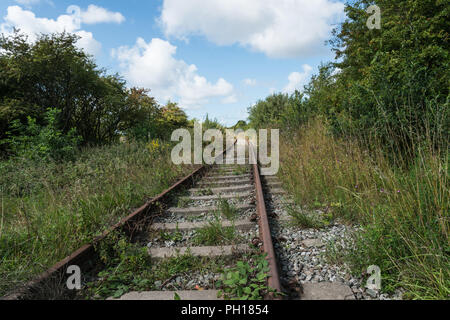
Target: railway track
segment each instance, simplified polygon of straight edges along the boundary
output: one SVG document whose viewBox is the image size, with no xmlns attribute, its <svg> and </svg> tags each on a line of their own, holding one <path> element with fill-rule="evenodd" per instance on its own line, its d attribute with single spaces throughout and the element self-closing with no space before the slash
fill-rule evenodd
<svg viewBox="0 0 450 320">
<path fill-rule="evenodd" d="M 320 229 L 298 226 L 292 218 L 299 212 L 321 219 L 326 213 L 319 210 L 307 211 L 296 204 L 282 188 L 282 184 L 276 176 L 261 176 L 258 165 L 249 164 L 248 157 L 254 151 L 248 144 L 244 164 L 201 166 L 109 229 L 91 243 L 84 246 L 37 277 L 4 297 L 0 300 L 37 299 L 82 299 L 157 300 L 208 300 L 240 298 L 244 295 L 220 294 L 227 290 L 223 276 L 238 271 L 244 264 L 248 270 L 246 277 L 249 283 L 258 277 L 258 267 L 264 263 L 263 286 L 258 282 L 261 293 L 257 299 L 322 300 L 340 300 L 391 299 L 388 295 L 381 296 L 374 290 L 364 289 L 364 279 L 352 276 L 349 270 L 325 260 L 326 243 L 338 243 L 342 246 L 348 245 L 345 239 L 354 232 L 354 227 L 335 221 Z M 139 269 L 145 269 L 148 277 L 140 280 L 145 280 L 144 290 L 127 285 L 139 279 L 138 275 L 119 280 L 121 286 L 129 288 L 120 293 L 101 295 L 84 294 L 92 283 L 103 283 L 107 266 L 99 249 L 113 239 L 113 246 L 119 242 L 114 235 L 119 235 L 129 244 L 145 252 L 145 257 L 152 262 Z M 78 266 L 82 273 L 82 290 L 70 290 L 66 284 L 71 275 L 66 272 L 73 266 Z M 391 298 L 401 299 L 401 291 Z M 175 264 L 176 271 L 164 272 L 165 268 L 173 269 Z M 120 266 L 114 265 L 112 274 Z M 283 295 L 273 294 L 280 291 Z M 235 163 L 238 157 L 234 153 Z M 156 278 L 153 273 L 160 274 Z"/>
<path fill-rule="evenodd" d="M 154 219 L 139 242 L 147 246 L 148 254 L 163 267 L 166 261 L 184 256 L 200 258 L 205 266 L 224 264 L 230 269 L 240 261 L 252 260 L 262 251 L 266 253 L 269 268 L 268 287 L 280 292 L 278 271 L 265 206 L 262 186 L 257 165 L 249 165 L 248 155 L 244 165 L 214 165 L 192 187 L 173 199 L 170 206 Z M 173 300 L 176 296 L 183 300 L 213 300 L 227 297 L 220 293 L 222 288 L 217 286 L 218 281 L 223 281 L 223 273 L 217 272 L 217 268 L 207 268 L 178 274 L 156 284 L 157 290 L 127 293 L 118 299 L 123 300 Z M 269 294 L 264 298 L 274 298 Z M 234 154 L 235 163 L 239 162 Z M 248 147 L 246 152 L 253 152 Z"/>
<path fill-rule="evenodd" d="M 114 231 L 124 232 L 137 244 L 145 247 L 154 265 L 164 267 L 166 261 L 188 256 L 192 258 L 198 258 L 205 267 L 175 275 L 151 285 L 152 290 L 128 292 L 114 299 L 127 300 L 171 300 L 178 298 L 185 300 L 204 300 L 227 299 L 227 295 L 220 295 L 221 288 L 216 285 L 222 278 L 223 270 L 235 267 L 238 262 L 256 261 L 257 257 L 264 253 L 268 262 L 268 267 L 265 280 L 270 290 L 265 293 L 264 298 L 271 299 L 275 297 L 273 292 L 281 292 L 278 269 L 265 205 L 263 183 L 269 191 L 282 193 L 279 182 L 269 177 L 261 180 L 258 166 L 248 164 L 248 154 L 254 150 L 247 143 L 245 165 L 217 165 L 200 168 L 142 207 L 97 239 L 91 244 L 81 248 L 30 283 L 4 298 L 9 299 L 25 299 L 42 298 L 42 288 L 57 288 L 52 298 L 59 298 L 58 292 L 66 291 L 60 287 L 64 287 L 67 277 L 66 271 L 69 265 L 78 265 L 83 270 L 95 269 L 99 259 L 96 248 Z M 210 263 L 216 268 L 208 267 Z M 236 153 L 234 157 L 237 163 Z"/>
</svg>

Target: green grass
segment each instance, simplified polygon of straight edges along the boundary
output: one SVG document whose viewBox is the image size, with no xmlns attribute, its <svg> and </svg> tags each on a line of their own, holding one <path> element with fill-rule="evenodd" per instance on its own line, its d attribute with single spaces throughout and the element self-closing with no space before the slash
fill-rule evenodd
<svg viewBox="0 0 450 320">
<path fill-rule="evenodd" d="M 161 290 L 161 286 L 156 285 L 158 281 L 162 284 L 174 277 L 188 273 L 200 273 L 204 272 L 220 274 L 224 272 L 224 268 L 231 263 L 233 259 L 221 257 L 212 259 L 207 257 L 194 257 L 188 251 L 186 254 L 173 257 L 159 261 L 152 260 L 145 248 L 137 244 L 133 244 L 127 241 L 126 237 L 117 234 L 112 234 L 104 241 L 103 241 L 97 249 L 105 266 L 100 272 L 91 275 L 97 280 L 89 282 L 78 294 L 78 299 L 104 299 L 109 297 L 113 297 L 117 298 L 130 291 L 144 291 Z"/>
<path fill-rule="evenodd" d="M 8 161 L 0 162 L 0 190 L 1 210 L 0 233 L 0 296 L 19 284 L 32 278 L 83 245 L 87 243 L 124 217 L 151 197 L 158 194 L 192 169 L 173 165 L 170 159 L 170 148 L 166 144 L 151 152 L 145 145 L 131 143 L 95 148 L 88 148 L 79 153 L 76 161 L 59 163 L 55 162 L 37 162 L 21 159 L 12 159 Z"/>
<path fill-rule="evenodd" d="M 193 244 L 197 246 L 211 246 L 228 244 L 233 243 L 238 239 L 238 235 L 234 226 L 230 227 L 222 227 L 222 221 L 217 217 L 214 221 L 208 222 L 208 225 L 200 229 L 196 230 L 196 233 L 192 240 Z"/>
<path fill-rule="evenodd" d="M 191 201 L 188 197 L 180 197 L 178 198 L 177 207 L 180 208 L 184 208 L 189 206 L 192 203 L 192 199 Z"/>
<path fill-rule="evenodd" d="M 219 212 L 227 219 L 231 221 L 233 221 L 236 219 L 238 212 L 238 211 L 235 206 L 231 205 L 230 204 L 227 199 L 220 199 L 218 204 Z"/>
<path fill-rule="evenodd" d="M 281 139 L 280 154 L 280 177 L 286 187 L 294 197 L 297 204 L 309 210 L 318 209 L 332 214 L 334 218 L 362 225 L 362 231 L 355 235 L 355 248 L 343 251 L 336 247 L 337 252 L 343 253 L 338 260 L 347 262 L 355 275 L 360 275 L 371 265 L 377 265 L 381 268 L 383 280 L 383 290 L 389 292 L 400 286 L 407 291 L 405 297 L 413 299 L 449 299 L 450 293 L 449 197 L 450 193 L 449 183 L 448 150 L 441 151 L 430 148 L 427 140 L 416 144 L 408 157 L 402 157 L 400 153 L 396 154 L 395 159 L 388 158 L 374 140 L 371 144 L 371 154 L 355 140 L 335 138 L 328 133 L 327 126 L 318 120 L 300 130 L 292 137 Z M 300 224 L 311 224 L 300 214 L 297 218 Z"/>
<path fill-rule="evenodd" d="M 213 190 L 212 192 L 211 188 L 203 188 L 196 192 L 197 197 L 198 196 L 210 196 L 214 195 Z"/>
<path fill-rule="evenodd" d="M 177 242 L 182 240 L 183 239 L 183 235 L 182 233 L 178 231 L 174 232 L 169 232 L 162 230 L 161 230 L 159 234 L 159 238 L 163 241 L 170 241 Z"/>
<path fill-rule="evenodd" d="M 233 171 L 233 175 L 244 175 L 248 173 L 248 167 L 244 166 L 237 166 Z"/>
<path fill-rule="evenodd" d="M 291 218 L 290 223 L 294 226 L 304 228 L 320 229 L 325 227 L 329 225 L 333 218 L 330 214 L 326 215 L 319 214 L 315 212 L 310 212 L 303 210 L 297 210 L 292 207 L 288 207 L 288 213 Z"/>
</svg>

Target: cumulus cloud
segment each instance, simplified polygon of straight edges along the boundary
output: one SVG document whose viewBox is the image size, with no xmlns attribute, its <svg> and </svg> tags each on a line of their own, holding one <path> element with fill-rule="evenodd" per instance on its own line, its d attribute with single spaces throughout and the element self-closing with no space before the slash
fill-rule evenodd
<svg viewBox="0 0 450 320">
<path fill-rule="evenodd" d="M 220 45 L 229 45 L 237 43 L 256 51 L 262 52 L 271 57 L 301 57 L 310 56 L 324 50 L 324 41 L 329 38 L 333 23 L 340 21 L 344 18 L 344 4 L 333 0 L 244 0 L 210 0 L 206 1 L 200 0 L 164 0 L 162 11 L 159 21 L 166 35 L 182 39 L 187 39 L 193 35 L 203 35 L 210 41 Z"/>
<path fill-rule="evenodd" d="M 77 43 L 78 48 L 83 48 L 87 52 L 93 55 L 100 53 L 102 47 L 101 43 L 96 40 L 91 32 L 83 31 L 85 30 L 82 30 L 74 32 L 76 35 L 80 37 L 80 38 Z"/>
<path fill-rule="evenodd" d="M 305 86 L 308 82 L 312 74 L 313 68 L 306 64 L 302 66 L 303 70 L 302 72 L 292 72 L 289 76 L 288 78 L 289 82 L 288 84 L 283 90 L 284 93 L 293 93 L 296 89 L 300 91 L 303 90 L 304 84 Z"/>
<path fill-rule="evenodd" d="M 153 38 L 148 44 L 143 38 L 138 38 L 136 44 L 132 47 L 124 46 L 112 50 L 112 56 L 119 61 L 125 77 L 130 85 L 150 88 L 153 94 L 160 102 L 164 102 L 170 99 L 179 101 L 182 106 L 188 108 L 194 108 L 199 107 L 203 104 L 208 103 L 210 98 L 222 98 L 224 103 L 229 103 L 233 101 L 233 86 L 224 79 L 220 78 L 214 83 L 209 82 L 205 77 L 199 75 L 196 65 L 190 65 L 183 61 L 175 58 L 177 48 L 167 41 L 157 38 Z"/>
<path fill-rule="evenodd" d="M 104 8 L 93 5 L 89 5 L 87 10 L 81 10 L 80 14 L 81 16 L 81 22 L 86 24 L 109 23 L 117 23 L 119 24 L 125 21 L 125 17 L 121 13 L 117 12 L 112 12 Z"/>
<path fill-rule="evenodd" d="M 87 10 L 82 10 L 77 6 L 69 6 L 66 14 L 61 15 L 55 19 L 39 18 L 30 10 L 25 10 L 18 6 L 11 6 L 7 8 L 7 14 L 4 18 L 4 20 L 0 25 L 0 31 L 6 34 L 10 34 L 14 28 L 18 28 L 29 37 L 30 41 L 36 40 L 38 34 L 46 34 L 58 32 L 66 32 L 75 34 L 81 37 L 77 44 L 81 48 L 85 49 L 90 54 L 97 54 L 101 49 L 101 45 L 94 37 L 92 33 L 81 29 L 82 24 L 102 23 L 111 22 L 119 23 L 124 20 L 123 16 L 119 13 L 114 13 L 102 8 L 90 5 Z M 99 13 L 96 18 L 92 17 L 95 13 Z"/>
</svg>

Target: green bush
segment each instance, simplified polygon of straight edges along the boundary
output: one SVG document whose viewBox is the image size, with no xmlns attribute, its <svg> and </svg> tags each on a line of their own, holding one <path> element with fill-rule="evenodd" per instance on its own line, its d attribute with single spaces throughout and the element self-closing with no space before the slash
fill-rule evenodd
<svg viewBox="0 0 450 320">
<path fill-rule="evenodd" d="M 347 20 L 334 31 L 335 36 L 331 43 L 336 53 L 336 58 L 341 61 L 332 65 L 340 69 L 334 83 L 328 84 L 339 93 L 340 107 L 338 113 L 347 123 L 351 122 L 350 129 L 366 136 L 376 136 L 390 147 L 389 151 L 394 152 L 409 150 L 411 146 L 428 134 L 438 143 L 448 141 L 449 123 L 449 67 L 448 24 L 449 8 L 445 1 L 423 0 L 402 0 L 393 2 L 386 0 L 359 0 L 346 4 Z M 381 30 L 369 30 L 366 25 L 368 15 L 364 10 L 371 4 L 379 5 L 382 15 Z M 322 108 L 328 107 L 325 103 Z"/>
<path fill-rule="evenodd" d="M 45 160 L 50 158 L 54 160 L 74 160 L 77 148 L 81 141 L 81 137 L 76 135 L 76 131 L 73 127 L 66 135 L 57 127 L 57 118 L 61 111 L 54 109 L 49 109 L 45 115 L 45 120 L 48 124 L 44 126 L 38 125 L 36 119 L 28 117 L 27 125 L 23 125 L 19 120 L 14 120 L 11 126 L 12 130 L 10 138 L 4 140 L 3 143 L 8 143 L 12 151 L 16 156 L 34 160 Z"/>
<path fill-rule="evenodd" d="M 274 127 L 286 130 L 287 131 L 292 130 L 307 122 L 310 117 L 313 113 L 313 109 L 306 102 L 304 95 L 298 91 L 295 91 L 292 95 L 284 94 L 274 94 L 269 96 L 264 100 L 257 101 L 257 104 L 249 108 L 249 116 L 250 126 L 256 128 L 267 128 Z"/>
</svg>

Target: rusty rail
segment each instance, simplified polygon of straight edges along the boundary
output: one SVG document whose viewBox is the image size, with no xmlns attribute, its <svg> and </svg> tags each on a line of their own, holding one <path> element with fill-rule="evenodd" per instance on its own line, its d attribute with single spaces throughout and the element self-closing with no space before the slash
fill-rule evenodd
<svg viewBox="0 0 450 320">
<path fill-rule="evenodd" d="M 281 292 L 281 288 L 278 267 L 271 234 L 270 229 L 265 203 L 263 191 L 259 172 L 258 163 L 253 164 L 253 171 L 256 194 L 256 199 L 257 213 L 259 217 L 259 228 L 261 240 L 263 241 L 263 249 L 267 256 L 267 260 L 269 264 L 270 272 L 269 270 L 268 286 L 278 292 Z M 253 146 L 249 141 L 249 152 L 253 152 L 255 160 L 257 156 Z M 269 299 L 274 299 L 274 295 L 269 295 Z"/>
</svg>

